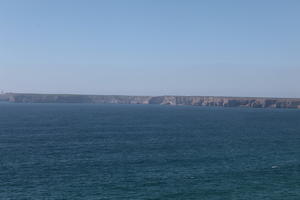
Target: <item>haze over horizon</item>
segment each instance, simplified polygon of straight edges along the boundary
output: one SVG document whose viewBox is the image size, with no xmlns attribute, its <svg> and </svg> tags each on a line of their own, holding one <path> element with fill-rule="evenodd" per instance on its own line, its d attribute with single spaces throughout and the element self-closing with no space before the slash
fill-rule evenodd
<svg viewBox="0 0 300 200">
<path fill-rule="evenodd" d="M 300 86 L 299 82 L 300 72 L 300 0 L 278 0 L 248 1 L 228 0 L 198 1 L 194 0 L 184 1 L 159 0 L 149 1 L 127 0 L 129 1 L 113 0 L 96 1 L 46 0 L 42 1 L 34 0 L 23 1 L 19 0 L 0 0 L 0 90 L 7 92 L 42 93 L 141 95 L 155 96 L 160 95 L 222 96 L 281 97 L 300 97 Z"/>
</svg>

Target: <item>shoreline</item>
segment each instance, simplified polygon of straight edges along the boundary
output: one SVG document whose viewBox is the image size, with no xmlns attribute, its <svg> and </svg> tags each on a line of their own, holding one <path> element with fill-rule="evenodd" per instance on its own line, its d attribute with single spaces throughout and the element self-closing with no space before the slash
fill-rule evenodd
<svg viewBox="0 0 300 200">
<path fill-rule="evenodd" d="M 0 95 L 0 101 L 4 102 L 19 103 L 75 103 L 98 104 L 148 104 L 171 105 L 179 105 L 202 106 L 229 107 L 239 107 L 262 108 L 289 108 L 300 109 L 300 98 L 280 98 L 258 97 L 230 97 L 208 96 L 141 96 L 119 95 L 91 95 L 69 94 L 41 94 L 19 93 L 5 93 Z"/>
</svg>

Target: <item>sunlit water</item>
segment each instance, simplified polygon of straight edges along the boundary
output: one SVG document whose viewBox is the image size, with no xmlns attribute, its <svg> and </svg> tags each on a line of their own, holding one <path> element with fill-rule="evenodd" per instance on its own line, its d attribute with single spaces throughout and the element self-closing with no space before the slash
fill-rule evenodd
<svg viewBox="0 0 300 200">
<path fill-rule="evenodd" d="M 159 199 L 164 200 L 172 199 L 223 200 L 300 200 L 300 110 L 271 109 L 222 108 L 183 106 L 135 105 L 94 105 L 72 104 L 18 104 L 0 103 L 0 200 L 33 199 L 41 200 L 45 199 L 96 200 L 100 199 L 123 200 Z"/>
</svg>

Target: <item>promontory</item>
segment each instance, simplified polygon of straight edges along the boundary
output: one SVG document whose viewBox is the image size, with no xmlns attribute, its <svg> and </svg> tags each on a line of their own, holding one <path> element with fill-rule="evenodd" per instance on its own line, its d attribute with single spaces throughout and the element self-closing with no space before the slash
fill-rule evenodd
<svg viewBox="0 0 300 200">
<path fill-rule="evenodd" d="M 228 97 L 206 96 L 137 96 L 115 95 L 83 95 L 61 94 L 39 94 L 17 93 L 5 93 L 0 95 L 0 101 L 10 102 L 17 103 L 80 103 L 103 104 L 150 104 L 173 105 L 182 105 L 205 106 L 233 107 L 240 107 L 263 108 L 296 108 L 300 109 L 300 98 L 274 98 L 252 97 Z"/>
</svg>

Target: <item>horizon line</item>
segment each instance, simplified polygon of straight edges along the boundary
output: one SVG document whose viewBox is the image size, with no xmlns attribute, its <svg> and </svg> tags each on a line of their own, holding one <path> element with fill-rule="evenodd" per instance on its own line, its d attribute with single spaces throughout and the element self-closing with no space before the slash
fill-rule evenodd
<svg viewBox="0 0 300 200">
<path fill-rule="evenodd" d="M 38 93 L 32 92 L 34 93 L 28 92 L 29 93 L 23 92 L 4 92 L 2 91 L 0 95 L 44 95 L 65 95 L 84 96 L 124 96 L 131 97 L 129 96 L 136 97 L 204 97 L 223 98 L 250 98 L 269 99 L 299 99 L 300 101 L 300 97 L 273 97 L 253 96 L 227 96 L 207 95 L 136 95 L 116 94 L 89 94 L 69 93 Z"/>
</svg>

